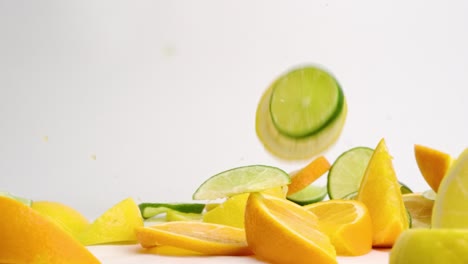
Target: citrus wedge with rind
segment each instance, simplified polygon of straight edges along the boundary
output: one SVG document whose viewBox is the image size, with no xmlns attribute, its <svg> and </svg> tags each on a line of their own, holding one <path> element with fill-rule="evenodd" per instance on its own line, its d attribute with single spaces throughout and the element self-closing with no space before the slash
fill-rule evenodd
<svg viewBox="0 0 468 264">
<path fill-rule="evenodd" d="M 323 155 L 314 159 L 305 166 L 299 170 L 290 174 L 291 182 L 288 186 L 288 190 L 287 195 L 291 195 L 300 191 L 310 185 L 324 174 L 330 169 L 330 164 L 327 158 Z"/>
<path fill-rule="evenodd" d="M 419 169 L 421 173 L 425 180 L 432 189 L 437 192 L 441 181 L 445 176 L 453 161 L 453 160 L 450 154 L 426 146 L 415 144 L 414 149 L 415 158 Z"/>
<path fill-rule="evenodd" d="M 167 213 L 167 211 L 172 210 L 177 211 L 183 213 L 194 213 L 199 214 L 203 211 L 205 207 L 205 203 L 140 203 L 138 206 L 140 210 L 142 217 L 146 219 L 157 216 L 163 213 Z"/>
<path fill-rule="evenodd" d="M 245 228 L 248 245 L 258 258 L 273 263 L 297 263 L 295 264 L 309 263 L 324 264 L 337 263 L 336 252 L 327 235 L 320 230 L 317 217 L 312 213 L 306 210 L 301 206 L 287 200 L 268 196 L 257 193 L 251 193 L 247 202 L 245 217 Z"/>
<path fill-rule="evenodd" d="M 291 201 L 299 205 L 306 205 L 318 202 L 323 200 L 327 195 L 327 188 L 324 186 L 318 186 L 311 184 L 305 188 L 293 194 L 287 196 L 286 198 Z"/>
<path fill-rule="evenodd" d="M 438 191 L 434 204 L 432 219 L 432 228 L 468 228 L 468 148 L 466 148 L 454 162 L 441 182 Z"/>
<path fill-rule="evenodd" d="M 273 89 L 270 99 L 270 115 L 274 126 L 280 133 L 288 137 L 295 138 L 304 138 L 315 134 L 324 128 L 336 118 L 342 110 L 343 106 L 343 93 L 336 79 L 328 72 L 321 68 L 314 66 L 305 66 L 290 71 L 281 76 L 274 82 Z"/>
<path fill-rule="evenodd" d="M 342 153 L 333 163 L 328 173 L 327 184 L 329 199 L 339 199 L 358 191 L 367 166 L 373 153 L 373 149 L 368 147 L 358 146 L 359 147 L 354 147 Z"/>
<path fill-rule="evenodd" d="M 290 177 L 286 172 L 276 167 L 263 165 L 251 165 L 249 166 L 244 166 L 224 171 L 213 176 L 200 185 L 193 195 L 193 200 L 212 200 L 229 197 L 238 194 L 250 192 L 258 192 L 277 187 L 288 185 L 290 182 Z"/>
<path fill-rule="evenodd" d="M 270 101 L 275 86 L 274 82 L 264 93 L 261 98 L 257 107 L 256 114 L 256 134 L 265 149 L 275 157 L 286 160 L 306 160 L 317 156 L 330 148 L 338 139 L 344 127 L 347 115 L 347 106 L 346 97 L 343 96 L 343 102 L 341 110 L 336 115 L 333 119 L 329 120 L 326 125 L 312 135 L 304 137 L 290 137 L 283 134 L 277 130 L 272 120 L 270 113 Z"/>
<path fill-rule="evenodd" d="M 79 234 L 78 239 L 85 245 L 105 244 L 116 243 L 135 243 L 136 241 L 134 230 L 137 227 L 143 226 L 143 219 L 141 216 L 138 206 L 132 198 L 126 198 L 113 206 L 102 214 L 92 223 Z"/>
<path fill-rule="evenodd" d="M 468 263 L 468 256 L 467 252 L 468 244 L 468 229 L 410 229 L 401 234 L 390 252 L 389 263 L 394 264 L 434 263 L 440 263 L 461 264 Z"/>
<path fill-rule="evenodd" d="M 411 217 L 411 228 L 431 228 L 432 214 L 434 204 L 434 200 L 428 199 L 420 193 L 410 193 L 408 194 L 403 194 L 403 199 L 405 206 L 409 213 Z"/>
<path fill-rule="evenodd" d="M 409 228 L 410 224 L 409 215 L 405 207 L 402 196 L 399 183 L 394 169 L 391 156 L 389 153 L 384 139 L 381 139 L 374 151 L 368 164 L 359 189 L 357 199 L 366 205 L 370 213 L 372 221 L 373 237 L 373 246 L 378 247 L 391 247 L 395 242 L 399 235 L 405 230 Z"/>
<path fill-rule="evenodd" d="M 14 199 L 6 197 L 0 196 L 0 263 L 40 263 L 57 264 L 66 263 L 75 264 L 87 263 L 92 264 L 101 262 L 95 256 L 70 234 L 66 232 L 55 222 L 48 217 L 42 215 L 28 206 Z"/>
<path fill-rule="evenodd" d="M 168 246 L 172 247 L 200 253 L 207 255 L 251 255 L 252 253 L 247 246 L 245 232 L 243 229 L 223 225 L 201 222 L 182 221 L 178 222 L 170 222 L 159 224 L 153 226 L 139 227 L 135 229 L 136 236 L 139 243 L 143 248 L 149 248 L 161 246 Z"/>
<path fill-rule="evenodd" d="M 363 203 L 353 200 L 329 200 L 308 205 L 303 208 L 310 211 L 318 217 L 321 228 L 329 237 L 336 250 L 338 255 L 343 256 L 357 256 L 364 255 L 371 251 L 372 247 L 372 227 L 371 218 L 367 208 Z"/>
<path fill-rule="evenodd" d="M 75 209 L 69 206 L 59 202 L 51 201 L 35 201 L 31 204 L 31 208 L 43 215 L 49 217 L 59 225 L 66 231 L 70 233 L 72 236 L 76 237 L 90 224 L 88 219 L 85 216 Z"/>
</svg>

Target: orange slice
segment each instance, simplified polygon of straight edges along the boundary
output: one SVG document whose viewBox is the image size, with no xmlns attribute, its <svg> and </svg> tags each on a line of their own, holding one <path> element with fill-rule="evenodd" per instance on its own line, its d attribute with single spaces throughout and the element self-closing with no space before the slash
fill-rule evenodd
<svg viewBox="0 0 468 264">
<path fill-rule="evenodd" d="M 367 254 L 372 248 L 372 224 L 370 215 L 366 206 L 361 202 L 353 200 L 330 200 L 305 206 L 304 208 L 314 213 L 319 219 L 320 225 L 322 229 L 330 238 L 333 245 L 334 245 L 338 255 L 345 256 L 357 256 Z"/>
<path fill-rule="evenodd" d="M 303 189 L 308 186 L 322 175 L 329 170 L 331 166 L 328 160 L 324 156 L 320 156 L 315 159 L 306 166 L 297 172 L 291 174 L 291 182 L 288 186 L 288 190 L 287 195 L 291 195 Z"/>
<path fill-rule="evenodd" d="M 414 150 L 415 158 L 420 171 L 425 180 L 434 191 L 437 192 L 441 181 L 447 172 L 453 161 L 452 157 L 448 154 L 432 148 L 420 145 L 414 144 Z"/>
<path fill-rule="evenodd" d="M 361 183 L 357 199 L 366 205 L 371 215 L 373 232 L 373 246 L 380 247 L 391 247 L 395 242 L 399 235 L 405 230 L 409 228 L 409 221 L 407 212 L 404 205 L 400 189 L 400 185 L 398 181 L 393 167 L 392 158 L 389 153 L 384 139 L 381 139 L 374 151 L 370 159 Z"/>
<path fill-rule="evenodd" d="M 251 253 L 247 246 L 244 229 L 211 223 L 187 221 L 180 221 L 178 222 L 169 222 L 147 227 L 140 227 L 135 230 L 138 241 L 143 248 L 149 248 L 161 246 L 168 246 L 172 248 L 179 248 L 189 252 L 198 252 L 207 255 L 250 255 Z"/>
<path fill-rule="evenodd" d="M 10 198 L 0 196 L 0 263 L 48 263 L 52 264 L 57 263 L 75 263 L 79 264 L 84 263 L 101 263 L 90 252 L 68 233 L 61 228 L 58 224 L 47 217 L 40 214 L 27 205 Z"/>
<path fill-rule="evenodd" d="M 259 193 L 251 193 L 247 202 L 245 216 L 245 229 L 249 248 L 254 252 L 257 257 L 272 263 L 313 263 L 317 264 L 324 263 L 337 263 L 335 250 L 327 235 L 320 230 L 317 217 L 312 213 L 290 201 L 283 199 L 265 196 Z"/>
</svg>

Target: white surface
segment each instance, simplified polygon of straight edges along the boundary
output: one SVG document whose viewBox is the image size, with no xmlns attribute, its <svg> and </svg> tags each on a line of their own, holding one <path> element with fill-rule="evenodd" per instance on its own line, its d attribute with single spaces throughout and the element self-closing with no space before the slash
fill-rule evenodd
<svg viewBox="0 0 468 264">
<path fill-rule="evenodd" d="M 0 1 L 0 189 L 38 200 L 63 201 L 92 218 L 124 198 L 131 196 L 138 201 L 164 202 L 189 201 L 196 187 L 213 174 L 236 166 L 261 163 L 293 170 L 305 162 L 287 163 L 269 156 L 255 136 L 254 123 L 256 105 L 263 91 L 279 74 L 299 64 L 316 63 L 324 65 L 338 77 L 348 101 L 349 115 L 342 137 L 326 155 L 332 162 L 341 152 L 358 145 L 374 147 L 381 137 L 386 138 L 399 178 L 418 192 L 428 188 L 419 173 L 413 157 L 413 143 L 426 144 L 457 156 L 467 145 L 468 48 L 468 2 L 464 1 L 219 1 Z"/>
<path fill-rule="evenodd" d="M 146 253 L 142 251 L 140 246 L 136 245 L 127 245 L 125 246 L 96 246 L 88 247 L 93 254 L 104 264 L 116 264 L 139 263 L 143 264 L 147 263 L 170 264 L 195 264 L 199 263 L 208 264 L 212 263 L 215 264 L 221 263 L 225 264 L 236 263 L 266 263 L 252 256 L 233 257 L 225 256 L 195 257 L 184 257 L 164 256 Z M 388 263 L 388 251 L 383 251 L 374 250 L 364 256 L 352 257 L 338 257 L 338 264 L 365 264 Z"/>
</svg>

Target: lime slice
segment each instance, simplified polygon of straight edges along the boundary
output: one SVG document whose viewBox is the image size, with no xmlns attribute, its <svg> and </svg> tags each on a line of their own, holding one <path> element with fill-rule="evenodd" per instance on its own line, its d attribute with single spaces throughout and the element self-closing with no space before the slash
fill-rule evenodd
<svg viewBox="0 0 468 264">
<path fill-rule="evenodd" d="M 432 228 L 468 228 L 468 151 L 467 147 L 454 162 L 449 169 L 447 173 L 441 181 L 434 204 L 432 219 Z"/>
<path fill-rule="evenodd" d="M 32 204 L 32 200 L 27 198 L 17 196 L 10 194 L 12 193 L 0 191 L 0 196 L 2 196 L 10 198 L 20 202 L 28 206 L 31 206 Z"/>
<path fill-rule="evenodd" d="M 300 205 L 305 205 L 321 201 L 325 198 L 327 194 L 327 190 L 326 186 L 321 186 L 309 185 L 309 186 L 296 193 L 287 196 L 287 199 Z"/>
<path fill-rule="evenodd" d="M 341 110 L 335 118 L 329 120 L 325 126 L 311 135 L 306 137 L 292 137 L 284 135 L 277 130 L 270 115 L 270 101 L 275 85 L 271 85 L 262 96 L 257 108 L 256 115 L 256 130 L 257 136 L 267 151 L 279 158 L 286 160 L 306 160 L 318 155 L 332 146 L 336 142 L 340 135 L 344 126 L 347 115 L 347 109 L 346 98 L 343 96 L 343 105 Z"/>
<path fill-rule="evenodd" d="M 363 147 L 355 147 L 345 152 L 338 157 L 332 165 L 328 174 L 327 186 L 330 199 L 339 199 L 358 191 L 364 174 L 370 159 L 373 153 L 373 149 L 367 147 Z"/>
<path fill-rule="evenodd" d="M 468 256 L 467 252 L 468 240 L 468 230 L 464 229 L 410 229 L 403 232 L 398 239 L 391 250 L 390 254 L 390 258 L 388 263 L 393 264 L 433 263 L 446 263 L 457 264 L 468 263 Z"/>
<path fill-rule="evenodd" d="M 261 165 L 252 165 L 250 166 L 239 167 L 222 172 L 211 177 L 199 186 L 193 195 L 193 200 L 212 200 L 229 197 L 237 194 L 249 192 L 257 192 L 276 187 L 284 186 L 290 183 L 290 177 L 286 172 L 276 167 Z"/>
<path fill-rule="evenodd" d="M 343 95 L 342 91 L 334 77 L 329 73 L 317 67 L 312 66 L 308 66 L 290 71 L 276 80 L 270 100 L 270 112 L 271 118 L 276 129 L 282 134 L 289 137 L 298 138 L 306 137 L 315 134 L 325 127 L 337 117 L 342 110 L 343 106 Z"/>
<path fill-rule="evenodd" d="M 183 213 L 196 213 L 200 214 L 205 208 L 205 204 L 201 203 L 142 203 L 138 205 L 143 218 L 146 219 L 156 216 L 163 213 L 167 213 L 170 209 L 176 211 Z"/>
</svg>

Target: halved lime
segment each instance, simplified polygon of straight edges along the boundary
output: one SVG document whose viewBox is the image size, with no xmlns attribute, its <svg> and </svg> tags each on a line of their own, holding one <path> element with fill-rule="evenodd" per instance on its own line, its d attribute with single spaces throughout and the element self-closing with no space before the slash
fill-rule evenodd
<svg viewBox="0 0 468 264">
<path fill-rule="evenodd" d="M 327 194 L 327 190 L 326 186 L 320 186 L 310 185 L 300 191 L 285 197 L 289 200 L 297 204 L 301 205 L 305 205 L 321 201 L 325 198 Z"/>
<path fill-rule="evenodd" d="M 20 202 L 28 206 L 31 206 L 32 204 L 32 200 L 27 198 L 17 196 L 12 194 L 8 192 L 0 191 L 0 196 L 2 196 L 6 197 L 11 198 Z"/>
<path fill-rule="evenodd" d="M 264 190 L 289 184 L 290 180 L 288 173 L 276 167 L 261 165 L 250 165 L 227 170 L 213 176 L 200 185 L 193 195 L 193 200 L 212 200 L 229 197 L 237 194 L 249 192 L 259 192 Z"/>
<path fill-rule="evenodd" d="M 438 189 L 432 214 L 432 228 L 468 228 L 468 148 L 466 148 L 454 162 L 449 169 L 447 173 L 442 180 Z"/>
<path fill-rule="evenodd" d="M 328 175 L 327 184 L 328 194 L 331 199 L 339 199 L 358 191 L 364 174 L 370 159 L 373 153 L 373 149 L 367 147 L 359 146 L 348 150 L 340 155 L 331 166 Z"/>
<path fill-rule="evenodd" d="M 316 133 L 325 127 L 330 123 L 341 113 L 343 106 L 343 93 L 338 83 L 331 74 L 320 68 L 313 66 L 306 66 L 288 72 L 275 81 L 270 99 L 270 112 L 271 118 L 276 129 L 282 134 L 288 137 L 297 138 L 307 137 Z"/>
<path fill-rule="evenodd" d="M 163 213 L 167 213 L 170 209 L 176 211 L 183 213 L 195 213 L 200 214 L 204 209 L 206 204 L 200 203 L 142 203 L 138 205 L 143 218 L 146 219 L 156 216 Z"/>
<path fill-rule="evenodd" d="M 329 148 L 336 142 L 340 135 L 344 126 L 347 115 L 347 106 L 346 99 L 343 95 L 341 88 L 337 85 L 338 101 L 343 100 L 336 107 L 335 111 L 329 119 L 320 126 L 315 125 L 316 129 L 314 131 L 310 130 L 308 134 L 304 132 L 311 127 L 307 128 L 300 128 L 296 130 L 304 133 L 297 132 L 295 137 L 287 136 L 285 131 L 281 132 L 276 127 L 270 114 L 270 104 L 277 80 L 264 93 L 259 102 L 256 113 L 256 132 L 259 139 L 267 151 L 279 158 L 287 160 L 302 160 L 309 159 L 321 153 Z M 273 108 L 273 112 L 278 116 L 281 109 Z M 297 137 L 301 134 L 304 134 L 300 137 Z M 277 125 L 281 122 L 277 121 Z M 298 124 L 299 127 L 303 125 Z"/>
</svg>

